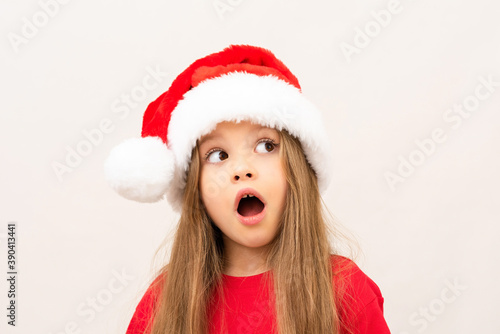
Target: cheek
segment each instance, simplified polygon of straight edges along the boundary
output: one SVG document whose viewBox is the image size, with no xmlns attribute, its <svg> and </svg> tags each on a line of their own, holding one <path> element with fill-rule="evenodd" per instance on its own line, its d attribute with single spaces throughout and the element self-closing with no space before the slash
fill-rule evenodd
<svg viewBox="0 0 500 334">
<path fill-rule="evenodd" d="M 286 175 L 278 158 L 275 162 L 274 160 L 270 169 L 268 164 L 264 170 L 266 183 L 273 187 L 273 192 L 277 195 L 277 199 L 280 199 L 281 204 L 284 203 L 288 187 L 288 183 L 286 179 Z"/>
<path fill-rule="evenodd" d="M 207 168 L 206 170 L 201 170 L 200 175 L 199 186 L 201 198 L 204 204 L 208 207 L 212 206 L 220 200 L 223 189 L 222 185 L 218 182 L 217 178 L 217 174 Z"/>
<path fill-rule="evenodd" d="M 266 171 L 267 177 L 268 177 L 272 180 L 274 180 L 274 183 L 280 183 L 283 185 L 287 184 L 286 183 L 286 177 L 283 168 L 279 159 L 275 159 L 277 160 L 273 161 L 272 166 L 271 168 L 267 167 L 267 173 Z"/>
</svg>

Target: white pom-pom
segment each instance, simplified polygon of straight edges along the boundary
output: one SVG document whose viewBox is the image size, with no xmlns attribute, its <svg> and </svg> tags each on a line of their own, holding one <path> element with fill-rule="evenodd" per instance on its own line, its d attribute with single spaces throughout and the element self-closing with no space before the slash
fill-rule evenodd
<svg viewBox="0 0 500 334">
<path fill-rule="evenodd" d="M 112 149 L 104 165 L 104 170 L 106 178 L 110 186 L 118 193 L 125 198 L 140 202 L 155 202 L 162 199 L 173 177 L 174 165 L 174 156 L 165 143 L 158 137 L 146 137 L 142 138 L 134 138 L 126 140 Z"/>
</svg>

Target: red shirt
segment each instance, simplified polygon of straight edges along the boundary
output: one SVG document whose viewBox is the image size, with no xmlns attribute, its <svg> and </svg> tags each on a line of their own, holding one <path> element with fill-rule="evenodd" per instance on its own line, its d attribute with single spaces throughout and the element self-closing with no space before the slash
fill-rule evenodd
<svg viewBox="0 0 500 334">
<path fill-rule="evenodd" d="M 339 256 L 332 256 L 332 267 L 344 280 L 346 295 L 340 306 L 339 315 L 344 321 L 352 324 L 353 334 L 385 334 L 390 332 L 383 315 L 383 298 L 377 285 L 365 274 L 359 268 L 352 260 Z M 223 275 L 223 288 L 225 299 L 225 319 L 227 327 L 236 333 L 277 333 L 273 328 L 275 319 L 266 286 L 261 280 L 265 273 L 244 277 Z M 159 287 L 152 289 L 153 283 L 148 289 L 139 303 L 128 327 L 126 334 L 141 334 L 145 333 L 146 324 L 151 316 L 159 291 Z M 212 303 L 209 307 L 210 321 L 210 334 L 221 333 L 222 309 L 211 307 Z M 339 276 L 334 276 L 334 287 L 340 284 Z"/>
</svg>

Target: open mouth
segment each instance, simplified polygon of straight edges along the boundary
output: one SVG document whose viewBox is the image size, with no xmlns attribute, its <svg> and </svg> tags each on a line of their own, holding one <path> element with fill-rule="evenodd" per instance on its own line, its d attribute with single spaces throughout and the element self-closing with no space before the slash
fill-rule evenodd
<svg viewBox="0 0 500 334">
<path fill-rule="evenodd" d="M 239 214 L 245 217 L 248 217 L 256 215 L 263 211 L 264 207 L 264 203 L 254 196 L 253 197 L 249 196 L 246 197 L 242 198 L 241 197 L 237 210 Z"/>
</svg>

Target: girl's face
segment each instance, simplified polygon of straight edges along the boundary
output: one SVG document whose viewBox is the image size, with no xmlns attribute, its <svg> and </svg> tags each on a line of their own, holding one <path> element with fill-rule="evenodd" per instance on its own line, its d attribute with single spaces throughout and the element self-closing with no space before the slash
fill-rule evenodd
<svg viewBox="0 0 500 334">
<path fill-rule="evenodd" d="M 279 133 L 274 129 L 265 127 L 245 121 L 239 123 L 229 122 L 220 122 L 211 133 L 200 138 L 199 152 L 201 164 L 200 179 L 199 186 L 202 200 L 210 217 L 223 233 L 224 247 L 230 251 L 237 251 L 243 248 L 256 248 L 265 246 L 271 242 L 277 233 L 280 219 L 284 209 L 287 186 L 287 182 L 282 167 L 279 155 Z M 238 207 L 237 193 L 244 188 L 251 188 L 259 193 L 265 204 L 265 209 L 261 211 L 262 205 L 250 206 L 234 210 Z M 238 213 L 242 213 L 243 216 L 252 215 L 260 211 L 264 213 L 263 218 L 257 223 L 250 225 L 244 224 L 240 219 Z"/>
</svg>

